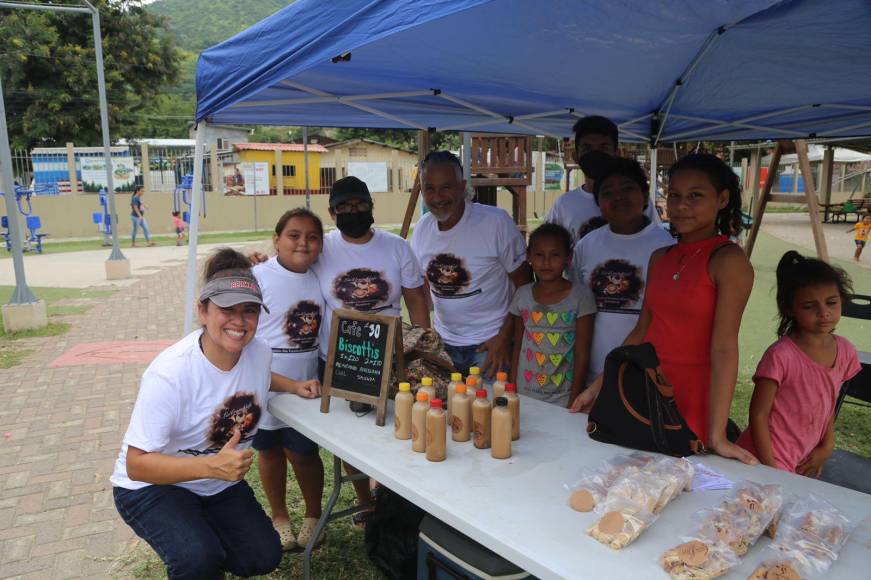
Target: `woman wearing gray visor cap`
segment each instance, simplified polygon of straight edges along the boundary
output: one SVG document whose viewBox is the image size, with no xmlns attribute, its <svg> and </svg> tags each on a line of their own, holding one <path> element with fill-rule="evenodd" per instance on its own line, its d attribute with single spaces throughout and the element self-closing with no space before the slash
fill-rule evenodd
<svg viewBox="0 0 871 580">
<path fill-rule="evenodd" d="M 239 576 L 266 575 L 279 565 L 282 553 L 278 535 L 244 478 L 252 462 L 251 445 L 270 390 L 289 392 L 308 398 L 319 396 L 319 381 L 295 381 L 270 373 L 272 349 L 255 335 L 264 298 L 244 256 L 231 249 L 222 249 L 208 259 L 198 310 L 201 327 L 158 355 L 144 373 L 134 410 L 111 478 L 117 510 L 128 525 L 154 548 L 165 564 L 169 578 L 220 578 L 226 571 Z"/>
</svg>

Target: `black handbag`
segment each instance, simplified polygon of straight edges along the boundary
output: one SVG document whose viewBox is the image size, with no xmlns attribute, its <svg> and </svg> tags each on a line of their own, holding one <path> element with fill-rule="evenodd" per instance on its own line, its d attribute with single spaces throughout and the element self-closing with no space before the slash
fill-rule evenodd
<svg viewBox="0 0 871 580">
<path fill-rule="evenodd" d="M 650 342 L 635 346 L 622 346 L 611 351 L 606 359 L 602 388 L 589 415 L 587 431 L 592 439 L 640 450 L 657 452 L 674 456 L 685 456 L 704 452 L 704 446 L 679 413 L 673 398 L 673 387 L 662 374 L 656 352 Z"/>
</svg>

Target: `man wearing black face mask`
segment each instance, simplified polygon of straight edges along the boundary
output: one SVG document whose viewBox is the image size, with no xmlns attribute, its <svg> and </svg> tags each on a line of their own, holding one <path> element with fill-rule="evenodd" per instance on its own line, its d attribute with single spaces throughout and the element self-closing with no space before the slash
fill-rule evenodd
<svg viewBox="0 0 871 580">
<path fill-rule="evenodd" d="M 397 235 L 372 227 L 374 204 L 366 183 L 356 177 L 348 176 L 335 182 L 331 190 L 329 201 L 329 213 L 338 228 L 324 236 L 323 250 L 313 269 L 319 280 L 325 304 L 325 311 L 320 330 L 320 344 L 319 379 L 323 379 L 333 309 L 341 308 L 393 316 L 401 316 L 401 299 L 405 300 L 411 323 L 426 328 L 430 326 L 429 314 L 423 276 L 416 258 L 407 242 Z M 359 504 L 371 501 L 368 480 L 357 480 L 354 484 Z M 357 514 L 355 522 L 365 522 L 365 514 Z M 349 473 L 356 473 L 355 469 L 346 464 Z"/>
<path fill-rule="evenodd" d="M 618 127 L 610 120 L 601 116 L 588 116 L 578 120 L 573 127 L 575 135 L 575 159 L 583 172 L 585 180 L 582 186 L 566 193 L 557 199 L 546 217 L 547 222 L 559 224 L 566 228 L 576 241 L 593 229 L 598 221 L 594 218 L 601 217 L 601 213 L 592 193 L 597 177 L 607 166 L 610 160 L 617 156 L 618 136 Z M 655 223 L 660 223 L 654 204 L 647 204 L 646 215 Z"/>
</svg>

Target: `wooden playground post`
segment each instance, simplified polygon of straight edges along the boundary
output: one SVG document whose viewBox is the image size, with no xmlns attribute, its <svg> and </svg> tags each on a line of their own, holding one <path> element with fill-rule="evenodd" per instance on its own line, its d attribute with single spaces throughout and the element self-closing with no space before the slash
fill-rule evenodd
<svg viewBox="0 0 871 580">
<path fill-rule="evenodd" d="M 829 259 L 825 237 L 823 229 L 816 190 L 813 175 L 808 156 L 808 147 L 806 139 L 795 140 L 796 152 L 798 156 L 799 164 L 804 181 L 804 190 L 807 201 L 809 215 L 812 229 L 818 258 L 824 261 L 828 261 Z"/>
</svg>

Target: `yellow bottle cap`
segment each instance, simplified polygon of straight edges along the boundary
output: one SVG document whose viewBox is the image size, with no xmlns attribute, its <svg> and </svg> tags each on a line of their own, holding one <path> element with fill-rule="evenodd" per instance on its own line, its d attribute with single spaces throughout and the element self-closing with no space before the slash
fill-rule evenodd
<svg viewBox="0 0 871 580">
<path fill-rule="evenodd" d="M 410 383 L 406 382 L 401 382 L 399 385 L 399 391 L 402 392 L 410 392 Z"/>
<path fill-rule="evenodd" d="M 428 399 L 428 395 L 427 393 L 423 391 L 419 391 L 416 395 L 416 400 L 420 402 L 426 402 Z"/>
<path fill-rule="evenodd" d="M 421 384 L 424 386 L 432 386 L 433 382 L 432 378 L 430 377 L 422 377 L 421 380 Z"/>
<path fill-rule="evenodd" d="M 496 379 L 499 381 L 503 381 L 503 382 L 508 380 L 508 374 L 505 372 L 501 371 L 496 373 Z"/>
<path fill-rule="evenodd" d="M 462 384 L 456 386 L 456 393 L 460 393 L 465 394 L 467 390 L 466 386 Z"/>
<path fill-rule="evenodd" d="M 470 387 L 474 387 L 476 386 L 478 381 L 476 377 L 471 375 L 466 378 L 466 386 Z"/>
<path fill-rule="evenodd" d="M 461 373 L 452 373 L 451 376 L 451 381 L 456 382 L 462 382 L 462 377 Z"/>
<path fill-rule="evenodd" d="M 478 367 L 470 367 L 469 371 L 470 375 L 479 375 L 480 373 L 480 368 Z"/>
</svg>

